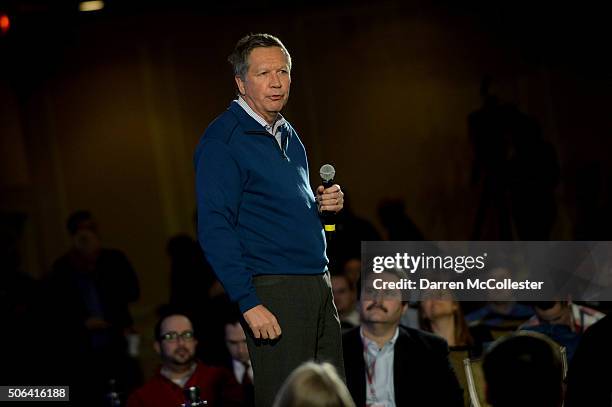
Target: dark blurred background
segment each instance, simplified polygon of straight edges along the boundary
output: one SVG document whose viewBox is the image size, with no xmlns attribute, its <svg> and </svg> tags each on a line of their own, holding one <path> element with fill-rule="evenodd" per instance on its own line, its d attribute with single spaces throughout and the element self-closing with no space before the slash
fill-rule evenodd
<svg viewBox="0 0 612 407">
<path fill-rule="evenodd" d="M 195 237 L 192 151 L 209 122 L 227 107 L 235 93 L 228 56 L 239 37 L 250 32 L 267 32 L 279 36 L 293 56 L 292 93 L 284 114 L 297 129 L 308 151 L 313 187 L 319 182 L 318 167 L 329 161 L 337 168 L 337 180 L 345 189 L 353 213 L 374 225 L 383 238 L 394 238 L 379 211 L 402 202 L 413 227 L 429 240 L 510 239 L 609 239 L 612 187 L 610 151 L 612 71 L 608 62 L 610 34 L 603 10 L 591 2 L 477 1 L 310 1 L 216 2 L 156 1 L 152 2 L 107 0 L 100 11 L 83 12 L 76 1 L 0 1 L 0 186 L 3 250 L 11 266 L 35 281 L 45 278 L 55 260 L 71 246 L 65 226 L 67 216 L 79 208 L 94 213 L 104 245 L 121 249 L 128 256 L 140 282 L 140 299 L 130 306 L 136 329 L 142 333 L 142 353 L 151 352 L 149 335 L 158 305 L 168 301 L 171 263 L 165 249 L 169 238 L 183 233 Z M 145 376 L 157 361 L 143 357 Z"/>
</svg>

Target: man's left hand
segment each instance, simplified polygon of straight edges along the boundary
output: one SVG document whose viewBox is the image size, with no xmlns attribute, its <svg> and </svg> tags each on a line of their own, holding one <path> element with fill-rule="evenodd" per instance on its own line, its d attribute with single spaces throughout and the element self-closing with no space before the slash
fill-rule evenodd
<svg viewBox="0 0 612 407">
<path fill-rule="evenodd" d="M 343 197 L 344 195 L 339 185 L 335 184 L 330 187 L 326 189 L 321 185 L 317 188 L 316 193 L 316 199 L 319 207 L 319 211 L 339 212 L 343 207 Z"/>
</svg>

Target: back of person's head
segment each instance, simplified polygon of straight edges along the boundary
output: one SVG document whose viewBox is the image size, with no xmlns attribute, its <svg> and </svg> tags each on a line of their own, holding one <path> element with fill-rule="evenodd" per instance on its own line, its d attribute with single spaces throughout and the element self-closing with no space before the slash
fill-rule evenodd
<svg viewBox="0 0 612 407">
<path fill-rule="evenodd" d="M 487 401 L 494 407 L 508 407 L 512 406 L 535 407 L 558 407 L 562 405 L 563 391 L 563 366 L 558 345 L 543 335 L 537 333 L 524 331 L 499 339 L 485 355 L 483 363 L 483 370 L 487 388 Z"/>
<path fill-rule="evenodd" d="M 328 363 L 319 364 L 312 362 L 306 362 L 293 371 L 284 383 L 275 400 L 274 407 L 356 407 L 344 383 L 338 375 L 334 367 Z"/>
</svg>

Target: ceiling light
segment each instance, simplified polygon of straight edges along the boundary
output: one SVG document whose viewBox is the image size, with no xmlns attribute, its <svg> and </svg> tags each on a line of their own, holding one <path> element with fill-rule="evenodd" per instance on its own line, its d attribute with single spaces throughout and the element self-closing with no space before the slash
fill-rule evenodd
<svg viewBox="0 0 612 407">
<path fill-rule="evenodd" d="M 102 9 L 104 6 L 104 2 L 100 0 L 98 1 L 82 1 L 79 5 L 79 10 L 83 12 L 97 11 Z"/>
</svg>

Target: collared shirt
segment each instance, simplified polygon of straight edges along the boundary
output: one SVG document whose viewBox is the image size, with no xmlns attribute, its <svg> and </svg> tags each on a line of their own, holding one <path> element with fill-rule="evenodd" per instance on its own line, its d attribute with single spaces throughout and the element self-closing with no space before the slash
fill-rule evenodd
<svg viewBox="0 0 612 407">
<path fill-rule="evenodd" d="M 186 375 L 180 378 L 175 379 L 171 378 L 171 374 L 169 370 L 167 368 L 163 367 L 161 368 L 160 373 L 163 376 L 174 383 L 178 386 L 182 388 L 187 382 L 191 377 L 195 371 L 197 367 L 197 363 L 194 362 L 191 367 L 189 371 L 186 374 Z"/>
<path fill-rule="evenodd" d="M 364 351 L 363 355 L 366 369 L 366 406 L 395 407 L 394 380 L 394 375 L 393 371 L 394 363 L 394 347 L 400 331 L 397 327 L 393 336 L 381 349 L 378 344 L 364 336 L 363 327 L 360 327 L 360 334 L 364 347 Z"/>
<path fill-rule="evenodd" d="M 242 382 L 245 370 L 245 365 L 241 362 L 235 359 L 232 359 L 233 367 L 233 371 L 236 379 L 238 383 L 242 384 Z M 248 373 L 249 377 L 253 382 L 253 374 L 252 365 L 249 364 L 248 369 Z"/>
<path fill-rule="evenodd" d="M 282 142 L 282 138 L 281 127 L 287 123 L 283 116 L 279 113 L 277 114 L 277 118 L 273 125 L 268 124 L 267 121 L 252 109 L 240 95 L 237 100 L 233 101 L 240 106 L 255 120 L 260 124 L 273 136 L 274 136 L 282 150 L 283 149 Z"/>
</svg>

